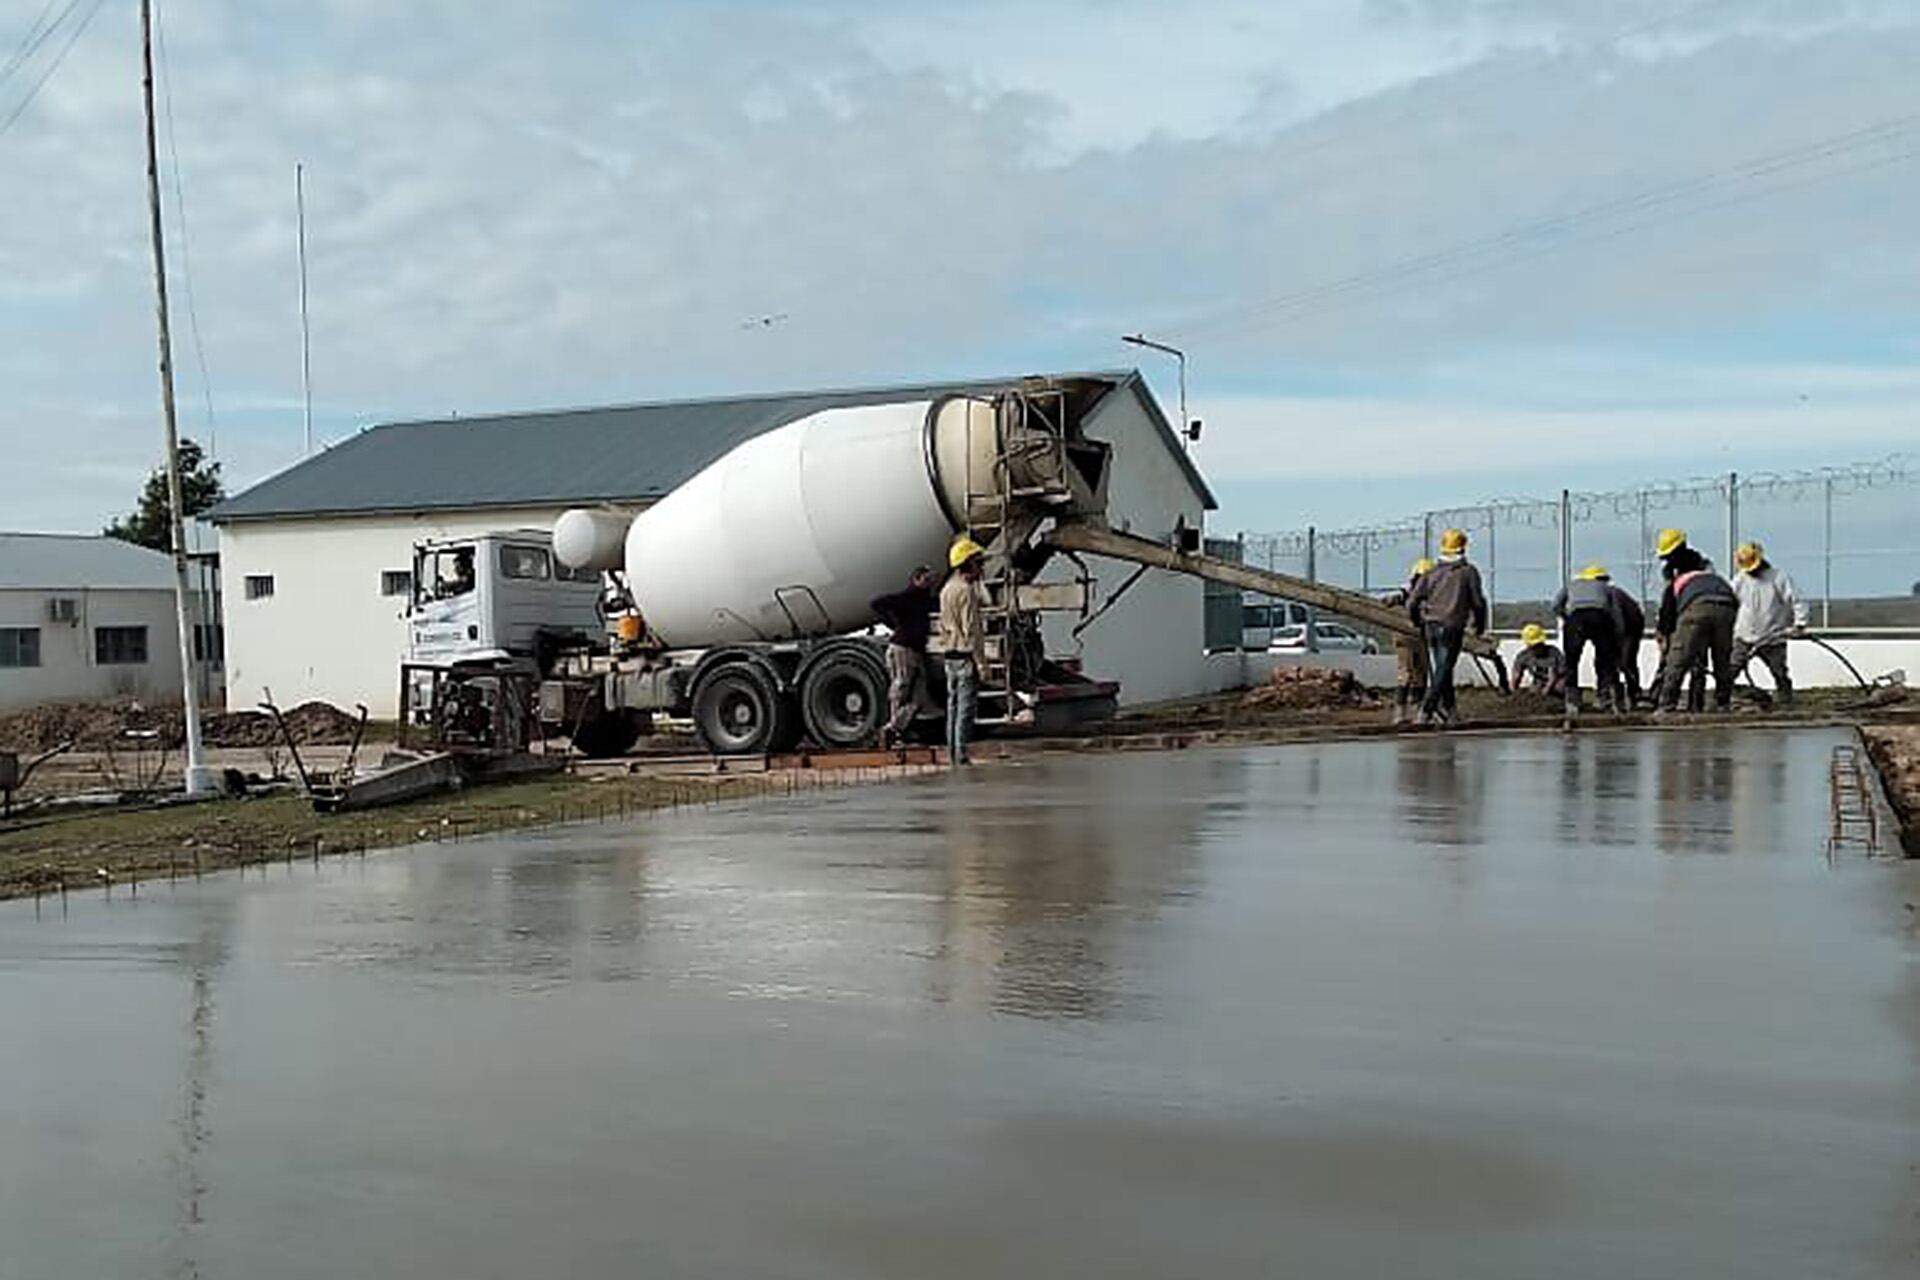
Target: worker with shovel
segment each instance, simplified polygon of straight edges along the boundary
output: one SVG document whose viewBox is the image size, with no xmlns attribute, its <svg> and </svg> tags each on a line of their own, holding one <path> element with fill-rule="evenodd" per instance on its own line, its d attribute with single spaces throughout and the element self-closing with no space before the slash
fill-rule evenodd
<svg viewBox="0 0 1920 1280">
<path fill-rule="evenodd" d="M 1656 631 L 1666 641 L 1658 713 L 1667 716 L 1677 711 L 1682 683 L 1699 662 L 1710 659 L 1715 686 L 1715 709 L 1724 712 L 1731 709 L 1734 675 L 1732 659 L 1735 620 L 1740 604 L 1732 586 L 1712 569 L 1711 563 L 1688 543 L 1684 530 L 1669 528 L 1658 534 L 1655 546 L 1667 581 L 1657 613 Z"/>
<path fill-rule="evenodd" d="M 980 661 L 984 655 L 985 632 L 978 585 L 986 550 L 964 533 L 952 542 L 949 552 L 950 573 L 939 594 L 939 617 L 938 646 L 943 657 L 947 691 L 947 736 L 950 767 L 957 768 L 969 764 L 967 752 L 977 696 Z"/>
<path fill-rule="evenodd" d="M 1415 583 L 1406 604 L 1410 618 L 1423 630 L 1429 657 L 1428 686 L 1421 713 L 1422 724 L 1451 724 L 1456 718 L 1458 709 L 1453 677 L 1469 626 L 1476 635 L 1484 635 L 1488 625 L 1488 606 L 1478 569 L 1466 560 L 1468 537 L 1464 530 L 1450 527 L 1441 534 L 1439 562 Z"/>
<path fill-rule="evenodd" d="M 1396 666 L 1396 688 L 1392 723 L 1396 726 L 1404 725 L 1415 716 L 1424 702 L 1428 681 L 1428 661 L 1424 639 L 1396 633 L 1393 641 Z M 1389 607 L 1404 608 L 1413 590 L 1423 575 L 1435 567 L 1435 561 L 1423 556 L 1412 565 L 1406 585 L 1390 593 L 1384 601 Z"/>
<path fill-rule="evenodd" d="M 1810 610 L 1798 593 L 1792 578 L 1767 561 L 1763 546 L 1750 540 L 1737 548 L 1734 558 L 1737 573 L 1732 585 L 1739 602 L 1734 628 L 1731 664 L 1736 675 L 1745 671 L 1756 655 L 1772 675 L 1779 707 L 1791 707 L 1795 695 L 1788 668 L 1787 638 L 1805 634 Z"/>
<path fill-rule="evenodd" d="M 1614 697 L 1625 621 L 1609 584 L 1607 570 L 1600 564 L 1589 564 L 1557 593 L 1552 603 L 1553 612 L 1561 619 L 1566 647 L 1563 686 L 1566 719 L 1571 723 L 1581 712 L 1580 666 L 1586 647 L 1593 647 L 1597 700 L 1600 710 L 1615 711 Z"/>
</svg>

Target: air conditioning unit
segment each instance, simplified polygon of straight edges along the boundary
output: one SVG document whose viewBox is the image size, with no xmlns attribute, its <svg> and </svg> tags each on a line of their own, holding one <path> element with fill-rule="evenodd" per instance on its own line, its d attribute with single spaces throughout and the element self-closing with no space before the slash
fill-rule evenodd
<svg viewBox="0 0 1920 1280">
<path fill-rule="evenodd" d="M 78 601 L 73 598 L 48 598 L 48 616 L 51 621 L 56 622 L 76 623 L 78 619 Z"/>
</svg>

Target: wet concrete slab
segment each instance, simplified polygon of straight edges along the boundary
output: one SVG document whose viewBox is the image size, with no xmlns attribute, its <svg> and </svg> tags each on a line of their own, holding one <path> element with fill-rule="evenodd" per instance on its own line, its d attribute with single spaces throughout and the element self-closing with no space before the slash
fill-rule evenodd
<svg viewBox="0 0 1920 1280">
<path fill-rule="evenodd" d="M 0 908 L 0 1276 L 668 1276 L 1912 1276 L 1920 1264 L 1920 870 L 1822 854 L 1831 732 L 1417 739 L 1321 746 L 1032 760 L 972 774 L 188 883 Z"/>
</svg>

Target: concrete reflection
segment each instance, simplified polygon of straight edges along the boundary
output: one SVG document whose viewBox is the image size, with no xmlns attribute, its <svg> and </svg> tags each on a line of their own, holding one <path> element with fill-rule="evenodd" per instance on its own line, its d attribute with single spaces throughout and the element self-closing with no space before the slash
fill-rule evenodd
<svg viewBox="0 0 1920 1280">
<path fill-rule="evenodd" d="M 945 876 L 938 951 L 931 984 L 933 999 L 1019 1015 L 1050 1018 L 1098 1018 L 1111 1013 L 1126 1000 L 1124 936 L 1170 898 L 1193 890 L 1197 826 L 1207 807 L 1196 798 L 1156 792 L 1149 765 L 1123 771 L 1141 786 L 1101 788 L 1092 802 L 1068 800 L 1061 792 L 1036 786 L 1025 802 L 973 803 L 964 791 L 954 795 L 939 824 Z M 1214 782 L 1226 786 L 1240 771 L 1228 767 Z"/>
<path fill-rule="evenodd" d="M 1447 846 L 1471 846 L 1485 843 L 1485 800 L 1486 794 L 1485 753 L 1448 737 L 1404 738 L 1396 743 L 1398 809 L 1400 821 L 1419 841 Z"/>
<path fill-rule="evenodd" d="M 1731 800 L 1734 794 L 1735 762 L 1722 733 L 1680 732 L 1655 735 L 1656 766 L 1653 773 L 1657 780 L 1655 842 L 1660 851 L 1672 854 L 1727 853 L 1735 849 Z"/>
</svg>

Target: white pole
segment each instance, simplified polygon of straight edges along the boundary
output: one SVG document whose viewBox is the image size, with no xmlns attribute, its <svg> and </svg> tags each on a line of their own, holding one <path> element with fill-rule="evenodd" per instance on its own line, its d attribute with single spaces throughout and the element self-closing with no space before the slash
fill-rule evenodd
<svg viewBox="0 0 1920 1280">
<path fill-rule="evenodd" d="M 308 278 L 304 208 L 304 165 L 296 163 L 296 197 L 300 316 L 301 324 L 304 444 L 304 455 L 311 455 L 314 445 L 313 438 L 308 297 Z"/>
<path fill-rule="evenodd" d="M 183 703 L 186 743 L 185 792 L 190 796 L 208 794 L 213 790 L 213 776 L 204 759 L 193 645 L 193 628 L 173 375 L 155 124 L 151 0 L 141 0 L 143 97 L 151 242 L 155 274 L 159 360 L 174 568 L 176 617 L 183 686 Z"/>
</svg>

